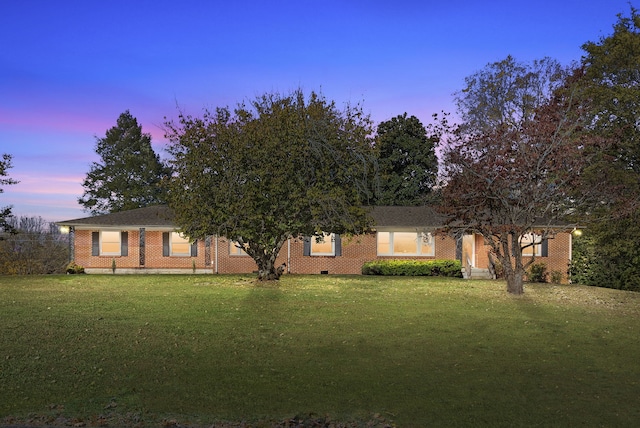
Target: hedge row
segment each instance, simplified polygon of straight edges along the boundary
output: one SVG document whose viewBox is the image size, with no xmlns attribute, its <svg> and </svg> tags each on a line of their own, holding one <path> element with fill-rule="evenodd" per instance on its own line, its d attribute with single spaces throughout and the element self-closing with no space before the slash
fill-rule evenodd
<svg viewBox="0 0 640 428">
<path fill-rule="evenodd" d="M 462 277 L 462 266 L 460 261 L 456 260 L 380 260 L 365 263 L 362 268 L 362 275 L 386 275 L 409 276 L 433 276 Z"/>
</svg>

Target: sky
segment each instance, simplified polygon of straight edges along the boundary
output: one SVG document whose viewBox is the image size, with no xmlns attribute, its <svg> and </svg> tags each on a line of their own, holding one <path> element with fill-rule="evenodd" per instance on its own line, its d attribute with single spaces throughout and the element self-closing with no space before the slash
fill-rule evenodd
<svg viewBox="0 0 640 428">
<path fill-rule="evenodd" d="M 76 0 L 4 0 L 0 12 L 0 152 L 14 156 L 7 175 L 20 183 L 2 187 L 0 207 L 11 206 L 15 216 L 38 216 L 49 222 L 89 216 L 76 201 L 83 193 L 82 183 L 93 162 L 101 161 L 95 152 L 96 138 L 103 138 L 122 112 L 129 110 L 152 140 L 155 152 L 166 159 L 163 123 L 176 118 L 179 110 L 198 116 L 207 108 L 230 106 L 268 92 L 288 93 L 296 89 L 320 92 L 339 106 L 360 102 L 376 124 L 406 112 L 429 124 L 432 114 L 443 111 L 455 113 L 453 94 L 464 87 L 464 78 L 510 54 L 523 63 L 548 56 L 567 65 L 582 58 L 581 45 L 611 35 L 618 14 L 630 15 L 629 0 L 481 0 L 366 1 L 246 0 L 120 0 L 98 1 Z"/>
</svg>

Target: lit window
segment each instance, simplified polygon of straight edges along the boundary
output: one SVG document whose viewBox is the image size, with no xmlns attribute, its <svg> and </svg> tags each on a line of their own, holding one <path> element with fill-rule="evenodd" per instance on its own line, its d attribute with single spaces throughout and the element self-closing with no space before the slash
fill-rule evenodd
<svg viewBox="0 0 640 428">
<path fill-rule="evenodd" d="M 377 232 L 377 250 L 378 254 L 382 254 L 386 255 L 388 254 L 392 254 L 391 247 L 391 232 Z"/>
<path fill-rule="evenodd" d="M 244 249 L 239 247 L 239 245 L 237 241 L 229 241 L 230 248 L 229 249 L 229 254 L 232 256 L 247 256 L 247 254 L 244 250 Z"/>
<path fill-rule="evenodd" d="M 170 247 L 172 256 L 191 256 L 191 245 L 188 239 L 184 237 L 178 232 L 172 232 L 170 239 Z"/>
<path fill-rule="evenodd" d="M 537 256 L 541 256 L 542 250 L 542 240 L 541 236 L 533 233 L 523 235 L 520 239 L 520 245 L 522 249 L 522 255 L 526 257 Z"/>
<path fill-rule="evenodd" d="M 115 255 L 119 256 L 121 253 L 121 231 L 101 231 L 100 255 Z"/>
<path fill-rule="evenodd" d="M 311 255 L 335 255 L 335 235 L 332 233 L 323 233 L 323 236 L 311 236 Z"/>
<path fill-rule="evenodd" d="M 414 232 L 377 232 L 377 249 L 378 255 L 413 256 L 433 256 L 435 253 L 435 247 L 433 237 L 430 233 Z"/>
</svg>

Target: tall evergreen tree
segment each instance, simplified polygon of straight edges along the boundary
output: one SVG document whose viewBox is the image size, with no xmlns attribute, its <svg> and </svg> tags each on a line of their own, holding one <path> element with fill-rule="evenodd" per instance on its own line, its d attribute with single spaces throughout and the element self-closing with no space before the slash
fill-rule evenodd
<svg viewBox="0 0 640 428">
<path fill-rule="evenodd" d="M 164 178 L 169 176 L 171 170 L 162 164 L 159 157 L 152 148 L 150 135 L 143 132 L 135 117 L 127 110 L 118 117 L 116 126 L 109 129 L 104 138 L 97 138 L 96 152 L 101 158 L 101 162 L 93 162 L 87 176 L 83 182 L 84 194 L 77 200 L 85 209 L 93 214 L 98 214 L 128 210 L 166 202 L 166 190 L 162 184 Z"/>
<path fill-rule="evenodd" d="M 399 115 L 378 125 L 375 145 L 378 156 L 378 164 L 380 180 L 377 205 L 417 205 L 422 204 L 436 182 L 438 166 L 434 148 L 437 139 L 428 137 L 427 132 L 420 120 L 414 116 L 408 117 L 406 111 L 403 115 Z"/>
<path fill-rule="evenodd" d="M 637 222 L 640 216 L 640 12 L 631 6 L 630 16 L 619 15 L 612 34 L 597 41 L 585 43 L 582 47 L 585 52 L 582 62 L 584 77 L 582 81 L 582 101 L 586 109 L 592 132 L 611 142 L 601 151 L 584 174 L 588 184 L 584 191 L 596 193 L 599 203 L 590 209 L 591 221 L 586 232 L 593 247 L 588 252 L 592 257 L 587 265 L 589 273 L 580 277 L 590 284 L 615 288 L 639 290 L 640 255 L 637 249 L 640 232 Z"/>
</svg>

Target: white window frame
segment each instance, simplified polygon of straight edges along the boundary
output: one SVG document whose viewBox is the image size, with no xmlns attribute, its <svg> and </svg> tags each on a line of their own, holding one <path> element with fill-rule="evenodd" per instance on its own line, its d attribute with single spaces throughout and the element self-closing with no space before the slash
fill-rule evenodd
<svg viewBox="0 0 640 428">
<path fill-rule="evenodd" d="M 169 252 L 170 256 L 175 257 L 191 257 L 191 244 L 188 239 L 183 236 L 179 232 L 171 231 L 169 238 Z M 186 241 L 187 245 L 187 249 L 186 253 L 178 252 L 174 251 L 174 239 L 176 238 Z M 180 242 L 181 245 L 184 242 Z"/>
<path fill-rule="evenodd" d="M 122 235 L 121 231 L 105 230 L 100 231 L 100 238 L 99 242 L 100 248 L 100 252 L 99 252 L 101 256 L 121 256 L 122 242 Z M 104 251 L 104 243 L 115 243 L 116 241 L 105 240 L 105 234 L 112 234 L 117 235 L 117 246 L 118 250 L 115 252 L 110 252 Z"/>
<path fill-rule="evenodd" d="M 321 244 L 318 242 L 319 236 L 310 236 L 310 256 L 335 256 L 335 233 L 323 233 L 323 236 L 319 239 L 321 239 L 321 243 L 326 244 L 326 240 L 330 238 L 331 246 L 331 252 L 314 251 L 314 246 Z"/>
<path fill-rule="evenodd" d="M 382 230 L 376 233 L 376 247 L 377 255 L 382 256 L 411 257 L 415 257 L 420 256 L 425 257 L 431 257 L 435 256 L 435 241 L 433 235 L 429 232 L 421 232 L 397 230 L 391 231 Z M 396 253 L 394 250 L 394 237 L 396 233 L 409 234 L 414 234 L 415 238 L 414 240 L 416 245 L 415 252 L 409 253 Z M 379 243 L 380 233 L 389 233 L 389 252 L 380 252 L 379 247 Z M 423 243 L 428 240 L 427 246 Z M 424 251 L 427 247 L 431 250 Z"/>
<path fill-rule="evenodd" d="M 523 257 L 541 257 L 542 253 L 542 236 L 534 233 L 529 233 L 520 237 L 519 242 L 521 249 Z M 526 245 L 532 242 L 534 243 L 534 245 L 526 248 L 521 248 Z M 525 254 L 525 251 L 530 252 Z"/>
</svg>

